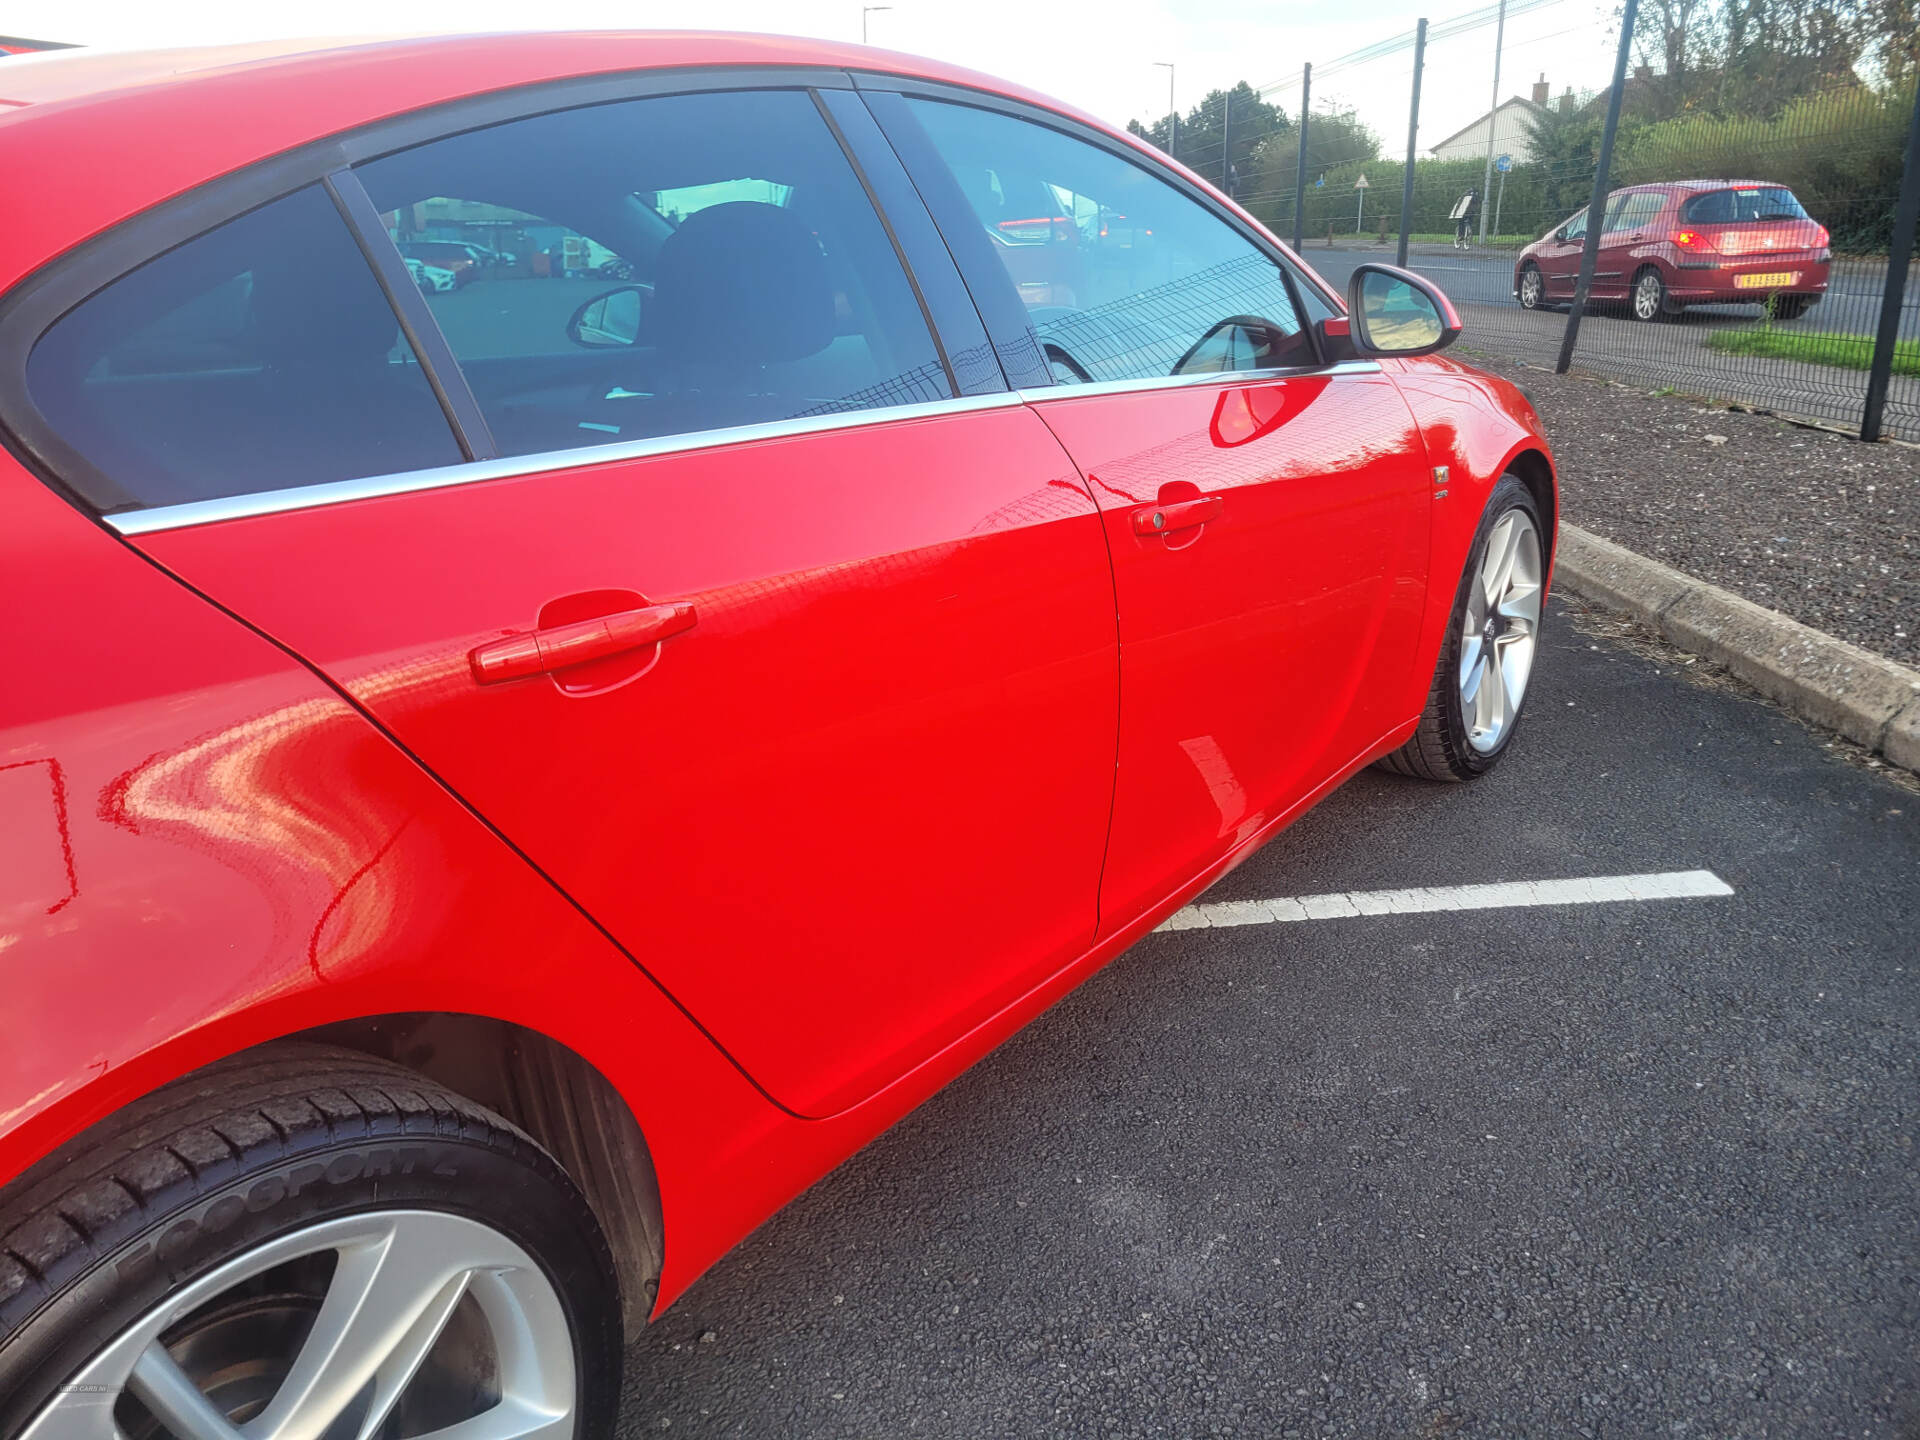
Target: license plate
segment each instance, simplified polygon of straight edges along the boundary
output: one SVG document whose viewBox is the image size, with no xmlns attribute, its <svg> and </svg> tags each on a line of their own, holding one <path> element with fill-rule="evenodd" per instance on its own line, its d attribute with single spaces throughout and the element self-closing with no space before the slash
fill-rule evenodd
<svg viewBox="0 0 1920 1440">
<path fill-rule="evenodd" d="M 1797 272 L 1766 272 L 1745 274 L 1736 277 L 1735 282 L 1737 288 L 1783 288 L 1797 283 L 1799 277 Z"/>
</svg>

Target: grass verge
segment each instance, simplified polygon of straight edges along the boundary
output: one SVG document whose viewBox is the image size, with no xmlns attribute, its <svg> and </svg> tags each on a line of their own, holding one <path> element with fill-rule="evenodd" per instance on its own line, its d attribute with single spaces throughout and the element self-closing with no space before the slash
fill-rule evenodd
<svg viewBox="0 0 1920 1440">
<path fill-rule="evenodd" d="M 1706 347 L 1732 354 L 1757 355 L 1859 370 L 1869 370 L 1873 351 L 1873 337 L 1833 332 L 1805 332 L 1764 326 L 1748 329 L 1715 331 L 1705 336 Z M 1920 376 L 1920 340 L 1896 341 L 1892 369 L 1895 374 Z"/>
</svg>

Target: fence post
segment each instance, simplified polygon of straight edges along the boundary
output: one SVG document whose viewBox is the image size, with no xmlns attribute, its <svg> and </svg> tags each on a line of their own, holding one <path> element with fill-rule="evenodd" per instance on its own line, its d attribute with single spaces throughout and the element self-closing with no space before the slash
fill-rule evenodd
<svg viewBox="0 0 1920 1440">
<path fill-rule="evenodd" d="M 1303 66 L 1302 94 L 1298 125 L 1298 147 L 1296 185 L 1296 206 L 1293 234 L 1293 248 L 1297 254 L 1303 248 L 1304 221 L 1304 193 L 1307 170 L 1307 152 L 1311 75 L 1311 62 Z"/>
<path fill-rule="evenodd" d="M 1908 132 L 1904 167 L 1897 205 L 1888 268 L 1861 422 L 1861 440 L 1874 443 L 1880 436 L 1916 228 L 1920 226 L 1920 83 L 1916 83 L 1915 104 Z"/>
<path fill-rule="evenodd" d="M 1231 90 L 1223 94 L 1223 149 L 1222 190 L 1229 199 L 1233 199 L 1233 183 L 1231 153 L 1232 143 L 1231 120 Z"/>
<path fill-rule="evenodd" d="M 1554 371 L 1562 375 L 1569 369 L 1582 317 L 1597 266 L 1598 249 L 1604 224 L 1611 156 L 1621 109 L 1623 88 L 1637 14 L 1638 0 L 1624 0 L 1620 37 L 1606 117 L 1589 205 L 1580 269 L 1577 284 Z"/>
<path fill-rule="evenodd" d="M 1428 21 L 1422 17 L 1417 27 L 1406 162 L 1396 263 L 1403 268 L 1407 263 L 1414 185 L 1414 173 L 1423 63 Z"/>
</svg>

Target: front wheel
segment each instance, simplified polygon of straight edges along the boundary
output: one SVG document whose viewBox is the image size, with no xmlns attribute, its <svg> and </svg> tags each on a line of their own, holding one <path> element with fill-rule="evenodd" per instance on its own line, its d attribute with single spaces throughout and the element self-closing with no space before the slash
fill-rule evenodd
<svg viewBox="0 0 1920 1440">
<path fill-rule="evenodd" d="M 1438 781 L 1465 781 L 1492 770 L 1511 745 L 1531 678 L 1542 614 L 1545 556 L 1542 519 L 1527 487 L 1512 474 L 1503 477 L 1488 500 L 1460 585 L 1424 712 L 1413 738 L 1382 761 L 1384 767 L 1402 774 Z"/>
<path fill-rule="evenodd" d="M 1522 270 L 1518 287 L 1518 302 L 1524 310 L 1537 310 L 1545 304 L 1544 276 L 1536 264 L 1528 263 Z"/>
<path fill-rule="evenodd" d="M 27 1175 L 0 1206 L 0 1433 L 18 1440 L 211 1440 L 238 1436 L 379 1437 L 434 1435 L 437 1440 L 596 1440 L 612 1433 L 619 1378 L 619 1305 L 610 1256 L 592 1212 L 554 1160 L 504 1120 L 389 1063 L 324 1047 L 291 1044 L 259 1058 L 208 1068 L 132 1106 Z"/>
</svg>

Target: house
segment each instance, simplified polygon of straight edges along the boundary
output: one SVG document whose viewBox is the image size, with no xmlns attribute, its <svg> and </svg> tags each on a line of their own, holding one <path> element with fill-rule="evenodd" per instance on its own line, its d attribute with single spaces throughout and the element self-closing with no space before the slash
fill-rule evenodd
<svg viewBox="0 0 1920 1440">
<path fill-rule="evenodd" d="M 1544 74 L 1534 85 L 1531 99 L 1514 96 L 1430 148 L 1432 156 L 1440 160 L 1481 159 L 1487 155 L 1488 135 L 1491 126 L 1495 155 L 1510 154 L 1515 164 L 1523 164 L 1531 159 L 1532 124 L 1534 117 L 1545 114 L 1548 103 L 1549 87 Z"/>
</svg>

